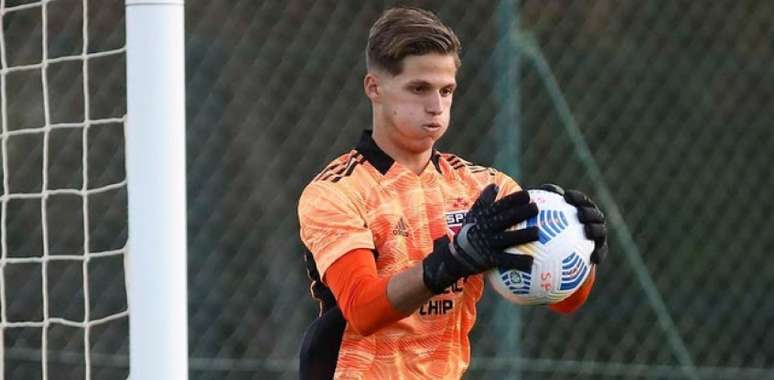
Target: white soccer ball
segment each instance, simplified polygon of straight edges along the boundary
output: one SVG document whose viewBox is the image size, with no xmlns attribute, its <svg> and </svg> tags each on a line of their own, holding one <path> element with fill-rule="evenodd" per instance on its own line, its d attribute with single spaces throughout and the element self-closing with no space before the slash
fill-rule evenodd
<svg viewBox="0 0 774 380">
<path fill-rule="evenodd" d="M 539 211 L 538 215 L 519 224 L 514 228 L 523 228 L 536 225 L 539 230 L 539 241 L 508 248 L 505 252 L 517 254 L 525 254 L 533 256 L 533 263 L 530 271 L 526 272 L 518 270 L 495 268 L 486 273 L 487 280 L 501 296 L 514 303 L 527 305 L 550 304 L 562 301 L 578 290 L 591 272 L 590 256 L 594 248 L 594 242 L 585 237 L 583 224 L 578 220 L 576 208 L 566 202 L 561 195 L 546 190 L 528 190 L 532 201 L 537 204 Z"/>
</svg>

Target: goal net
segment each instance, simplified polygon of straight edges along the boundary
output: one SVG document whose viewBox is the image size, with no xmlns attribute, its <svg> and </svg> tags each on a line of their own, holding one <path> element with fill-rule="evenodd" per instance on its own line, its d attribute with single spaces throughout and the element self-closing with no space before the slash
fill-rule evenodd
<svg viewBox="0 0 774 380">
<path fill-rule="evenodd" d="M 2 127 L 2 202 L 0 276 L 0 379 L 124 377 L 128 374 L 128 317 L 123 265 L 126 242 L 126 180 L 124 166 L 124 138 L 125 104 L 123 28 L 119 25 L 100 36 L 100 29 L 107 25 L 93 22 L 96 14 L 103 13 L 99 20 L 121 21 L 123 8 L 117 3 L 59 1 L 43 2 L 16 2 L 5 0 L 2 4 L 2 26 L 0 30 L 0 79 Z"/>
<path fill-rule="evenodd" d="M 131 290 L 129 242 L 133 241 L 129 234 L 130 200 L 127 177 L 127 131 L 127 6 L 133 1 L 100 0 L 48 1 L 0 0 L 0 175 L 2 179 L 0 203 L 0 379 L 126 379 L 130 373 L 130 298 Z M 142 301 L 153 297 L 135 297 Z"/>
</svg>

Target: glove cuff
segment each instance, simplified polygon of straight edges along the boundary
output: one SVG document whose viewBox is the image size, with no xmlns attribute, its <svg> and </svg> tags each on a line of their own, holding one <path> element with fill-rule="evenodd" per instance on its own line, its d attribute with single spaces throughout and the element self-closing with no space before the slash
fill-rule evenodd
<svg viewBox="0 0 774 380">
<path fill-rule="evenodd" d="M 434 250 L 422 261 L 423 273 L 423 282 L 428 289 L 435 294 L 443 293 L 445 290 L 463 276 L 456 268 L 448 237 L 445 236 L 434 241 Z"/>
</svg>

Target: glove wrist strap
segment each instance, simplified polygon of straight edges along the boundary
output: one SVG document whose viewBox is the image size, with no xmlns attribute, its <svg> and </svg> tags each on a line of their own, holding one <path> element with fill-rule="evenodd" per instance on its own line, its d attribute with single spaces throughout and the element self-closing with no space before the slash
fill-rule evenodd
<svg viewBox="0 0 774 380">
<path fill-rule="evenodd" d="M 433 251 L 422 261 L 423 273 L 423 282 L 428 289 L 435 294 L 440 294 L 460 278 L 464 276 L 459 269 L 459 265 L 454 258 L 452 252 L 454 243 L 450 243 L 448 237 L 444 237 L 435 241 Z"/>
</svg>

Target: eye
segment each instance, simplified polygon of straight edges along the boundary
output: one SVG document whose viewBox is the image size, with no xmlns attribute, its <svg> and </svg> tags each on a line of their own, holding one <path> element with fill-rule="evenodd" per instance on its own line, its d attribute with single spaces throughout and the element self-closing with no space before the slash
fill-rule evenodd
<svg viewBox="0 0 774 380">
<path fill-rule="evenodd" d="M 441 95 L 444 97 L 450 96 L 453 94 L 454 90 L 454 88 L 450 87 L 446 87 L 441 90 Z"/>
<path fill-rule="evenodd" d="M 412 86 L 411 91 L 416 94 L 421 94 L 425 92 L 426 90 L 426 86 L 420 85 L 416 86 Z"/>
</svg>

